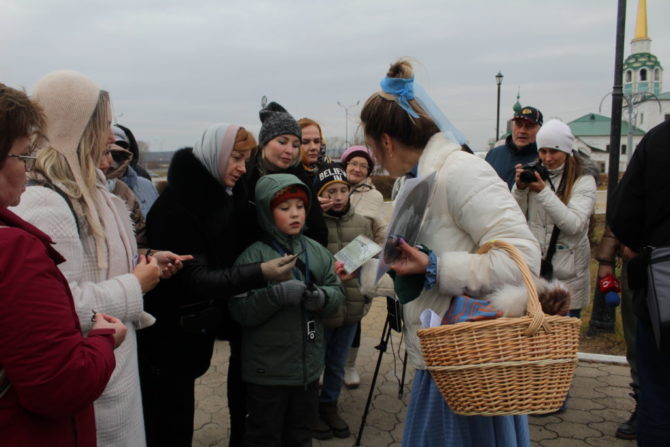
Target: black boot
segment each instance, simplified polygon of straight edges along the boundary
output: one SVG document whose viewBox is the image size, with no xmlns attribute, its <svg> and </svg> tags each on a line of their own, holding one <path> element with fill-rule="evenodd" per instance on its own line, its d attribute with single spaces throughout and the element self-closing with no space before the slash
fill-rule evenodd
<svg viewBox="0 0 670 447">
<path fill-rule="evenodd" d="M 312 438 L 319 440 L 327 440 L 333 438 L 333 432 L 328 424 L 324 421 L 320 415 L 318 415 L 314 424 L 311 428 Z"/>
<path fill-rule="evenodd" d="M 337 401 L 333 402 L 321 402 L 319 406 L 319 413 L 320 417 L 330 428 L 334 436 L 338 438 L 346 438 L 350 436 L 350 431 L 348 426 L 344 420 L 338 415 Z"/>
<path fill-rule="evenodd" d="M 631 440 L 636 439 L 637 425 L 637 394 L 632 393 L 631 396 L 635 399 L 636 405 L 628 420 L 618 426 L 615 435 L 617 438 Z"/>
</svg>

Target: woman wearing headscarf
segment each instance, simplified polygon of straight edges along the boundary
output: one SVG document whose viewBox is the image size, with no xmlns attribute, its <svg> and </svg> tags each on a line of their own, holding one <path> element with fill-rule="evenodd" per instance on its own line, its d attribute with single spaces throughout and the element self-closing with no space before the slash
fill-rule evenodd
<svg viewBox="0 0 670 447">
<path fill-rule="evenodd" d="M 82 335 L 73 300 L 67 281 L 57 266 L 65 260 L 52 245 L 50 237 L 12 212 L 7 207 L 18 205 L 25 187 L 26 173 L 34 167 L 33 138 L 39 137 L 45 125 L 43 111 L 22 92 L 0 84 L 0 309 L 0 438 L 3 446 L 32 446 L 95 447 L 96 441 L 93 402 L 103 391 L 115 367 L 113 349 L 123 341 L 127 329 L 118 319 L 98 313 L 87 337 Z"/>
<path fill-rule="evenodd" d="M 259 112 L 262 125 L 259 135 L 259 144 L 257 153 L 249 161 L 247 168 L 248 173 L 247 186 L 248 191 L 253 195 L 255 190 L 255 186 L 259 178 L 269 173 L 287 173 L 295 175 L 304 183 L 308 185 L 312 184 L 301 164 L 300 148 L 301 144 L 301 129 L 295 119 L 280 105 L 275 102 L 271 102 Z M 304 234 L 326 247 L 328 242 L 327 229 L 317 195 L 313 194 L 306 221 Z M 258 235 L 260 231 L 256 225 L 254 232 Z"/>
<path fill-rule="evenodd" d="M 483 298 L 505 284 L 515 284 L 521 281 L 517 265 L 506 253 L 496 250 L 483 254 L 475 253 L 478 247 L 493 239 L 507 241 L 519 249 L 533 272 L 539 271 L 540 257 L 538 245 L 525 222 L 525 218 L 508 190 L 491 167 L 485 161 L 461 150 L 462 137 L 414 81 L 413 70 L 409 62 L 401 60 L 392 65 L 381 83 L 382 90 L 370 96 L 361 111 L 361 121 L 367 144 L 372 150 L 377 161 L 395 177 L 403 176 L 418 163 L 418 179 L 429 191 L 425 205 L 414 201 L 409 205 L 424 213 L 415 243 L 420 244 L 429 254 L 399 238 L 397 248 L 397 259 L 389 259 L 396 274 L 396 290 L 403 305 L 404 334 L 409 361 L 416 369 L 403 435 L 403 446 L 426 446 L 431 445 L 500 447 L 530 446 L 530 437 L 526 416 L 459 416 L 449 409 L 426 367 L 417 334 L 421 326 L 419 314 L 428 307 L 439 315 L 445 315 L 453 296 L 466 294 Z M 398 287 L 401 282 L 407 287 Z"/>
<path fill-rule="evenodd" d="M 168 252 L 159 252 L 150 257 L 138 256 L 132 226 L 125 203 L 108 191 L 104 176 L 98 168 L 103 153 L 113 140 L 111 125 L 111 107 L 109 95 L 83 74 L 72 71 L 56 71 L 45 76 L 37 84 L 33 92 L 34 100 L 45 110 L 48 144 L 38 152 L 33 180 L 35 184 L 28 187 L 16 213 L 49 235 L 66 261 L 59 266 L 70 285 L 82 330 L 86 335 L 92 328 L 91 311 L 101 312 L 118 318 L 129 328 L 125 342 L 114 352 L 117 366 L 104 392 L 95 403 L 96 427 L 99 446 L 144 446 L 145 442 L 137 358 L 136 330 L 152 324 L 153 318 L 143 311 L 142 295 L 157 285 L 163 271 L 168 275 L 181 265 L 181 258 Z"/>
<path fill-rule="evenodd" d="M 229 318 L 226 298 L 253 288 L 265 287 L 267 281 L 288 279 L 294 261 L 282 266 L 283 258 L 263 263 L 233 266 L 233 262 L 254 239 L 248 228 L 255 226 L 255 212 L 249 201 L 243 179 L 251 152 L 256 146 L 255 138 L 242 127 L 230 124 L 216 124 L 205 130 L 193 148 L 184 148 L 175 153 L 169 167 L 167 187 L 153 205 L 147 220 L 147 234 L 151 246 L 192 253 L 195 258 L 184 265 L 184 269 L 145 297 L 145 307 L 157 317 L 158 323 L 139 334 L 140 366 L 148 446 L 191 446 L 193 432 L 194 402 L 194 383 L 209 367 L 216 335 L 229 339 L 231 347 L 228 376 L 228 402 L 231 418 L 230 446 L 241 446 L 244 429 L 245 396 L 241 373 L 239 326 Z"/>
</svg>

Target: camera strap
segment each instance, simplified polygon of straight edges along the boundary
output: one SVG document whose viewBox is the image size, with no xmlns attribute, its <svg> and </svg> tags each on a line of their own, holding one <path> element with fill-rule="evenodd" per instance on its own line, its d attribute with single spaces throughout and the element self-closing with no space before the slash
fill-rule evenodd
<svg viewBox="0 0 670 447">
<path fill-rule="evenodd" d="M 556 250 L 558 235 L 559 237 L 560 230 L 555 224 L 554 226 L 549 245 L 544 260 L 549 263 L 551 263 Z"/>
</svg>

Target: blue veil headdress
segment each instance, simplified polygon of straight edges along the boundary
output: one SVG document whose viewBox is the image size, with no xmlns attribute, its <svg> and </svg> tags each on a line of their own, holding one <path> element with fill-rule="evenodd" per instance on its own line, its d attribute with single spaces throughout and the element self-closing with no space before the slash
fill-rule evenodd
<svg viewBox="0 0 670 447">
<path fill-rule="evenodd" d="M 467 141 L 462 132 L 455 127 L 420 85 L 414 82 L 414 78 L 395 78 L 385 77 L 380 83 L 383 92 L 389 95 L 393 95 L 397 103 L 401 107 L 413 118 L 419 118 L 419 114 L 413 109 L 409 101 L 414 99 L 418 104 L 431 118 L 442 132 L 453 141 L 457 142 L 462 145 Z"/>
</svg>

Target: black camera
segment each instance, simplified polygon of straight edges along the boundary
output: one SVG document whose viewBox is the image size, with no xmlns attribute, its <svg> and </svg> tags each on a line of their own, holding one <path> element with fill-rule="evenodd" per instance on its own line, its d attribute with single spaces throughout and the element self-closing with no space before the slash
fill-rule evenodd
<svg viewBox="0 0 670 447">
<path fill-rule="evenodd" d="M 519 178 L 521 182 L 526 183 L 532 183 L 537 181 L 535 174 L 535 172 L 539 173 L 541 179 L 545 181 L 549 179 L 549 171 L 538 161 L 534 161 L 536 162 L 529 163 L 522 166 L 523 171 L 521 173 Z"/>
</svg>

